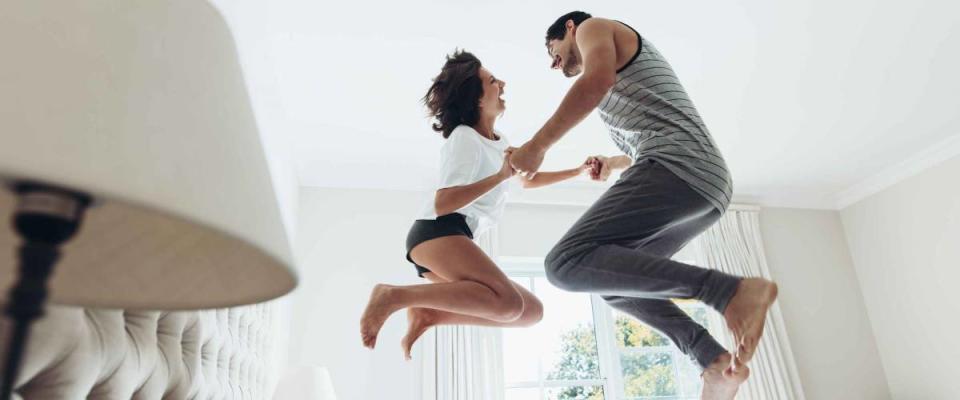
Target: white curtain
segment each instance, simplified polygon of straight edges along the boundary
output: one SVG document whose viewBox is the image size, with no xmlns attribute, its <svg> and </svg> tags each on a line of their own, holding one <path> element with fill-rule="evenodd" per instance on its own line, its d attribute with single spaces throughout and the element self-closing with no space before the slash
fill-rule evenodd
<svg viewBox="0 0 960 400">
<path fill-rule="evenodd" d="M 420 341 L 422 348 L 422 397 L 426 400 L 502 400 L 504 396 L 501 337 L 501 330 L 494 328 L 470 326 L 441 326 L 428 331 Z M 493 260 L 497 261 L 498 237 L 496 228 L 491 228 L 485 233 L 476 237 L 475 241 Z"/>
<path fill-rule="evenodd" d="M 699 265 L 739 276 L 772 278 L 764 255 L 757 210 L 733 208 L 717 223 L 691 243 Z M 743 400 L 757 400 L 804 399 L 803 393 L 779 306 L 775 303 L 768 316 L 757 354 L 750 364 L 751 376 L 741 388 L 737 398 Z M 716 322 L 711 325 L 724 328 L 711 333 L 732 349 L 732 339 L 719 314 L 713 312 Z"/>
</svg>

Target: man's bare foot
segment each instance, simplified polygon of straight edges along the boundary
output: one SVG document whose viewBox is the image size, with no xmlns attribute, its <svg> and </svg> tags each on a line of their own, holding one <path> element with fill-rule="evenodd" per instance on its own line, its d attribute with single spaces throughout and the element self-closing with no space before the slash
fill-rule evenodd
<svg viewBox="0 0 960 400">
<path fill-rule="evenodd" d="M 776 299 L 778 292 L 777 285 L 771 281 L 759 278 L 746 278 L 741 280 L 733 297 L 728 304 L 724 312 L 727 327 L 732 331 L 737 348 L 736 357 L 741 363 L 746 364 L 753 358 L 763 332 L 766 315 L 770 307 Z"/>
<path fill-rule="evenodd" d="M 730 353 L 725 353 L 717 357 L 713 363 L 704 370 L 701 376 L 703 380 L 703 386 L 701 396 L 701 400 L 733 400 L 740 386 L 749 377 L 749 369 L 744 365 L 738 365 L 735 371 L 732 367 L 731 362 L 736 361 Z"/>
<path fill-rule="evenodd" d="M 425 308 L 408 308 L 407 312 L 408 316 L 408 329 L 407 333 L 401 342 L 405 359 L 410 361 L 411 357 L 411 350 L 413 345 L 420 336 L 436 323 L 436 311 Z"/>
<path fill-rule="evenodd" d="M 377 284 L 373 289 L 368 303 L 360 321 L 361 327 L 360 331 L 363 345 L 371 349 L 375 347 L 378 333 L 384 323 L 391 314 L 398 309 L 392 303 L 392 286 L 381 284 Z"/>
</svg>

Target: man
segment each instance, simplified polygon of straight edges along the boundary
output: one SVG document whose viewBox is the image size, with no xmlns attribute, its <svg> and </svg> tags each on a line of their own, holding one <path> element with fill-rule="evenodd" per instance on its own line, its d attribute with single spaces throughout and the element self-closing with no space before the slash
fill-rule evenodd
<svg viewBox="0 0 960 400">
<path fill-rule="evenodd" d="M 578 77 L 557 110 L 532 139 L 514 152 L 510 162 L 523 176 L 535 175 L 547 150 L 596 108 L 623 156 L 597 157 L 599 169 L 594 179 L 605 180 L 612 170 L 625 169 L 621 178 L 574 225 L 547 256 L 545 264 L 548 280 L 563 290 L 600 294 L 612 307 L 628 313 L 666 335 L 703 368 L 703 399 L 732 399 L 749 372 L 746 366 L 753 356 L 762 333 L 766 312 L 778 295 L 775 283 L 759 278 L 743 278 L 674 261 L 669 258 L 692 239 L 718 220 L 729 205 L 733 185 L 726 164 L 703 122 L 666 60 L 649 41 L 625 24 L 576 11 L 560 17 L 547 31 L 546 42 L 552 68 L 561 70 L 567 77 Z M 732 355 L 669 299 L 675 298 L 698 299 L 723 314 L 738 347 Z"/>
</svg>

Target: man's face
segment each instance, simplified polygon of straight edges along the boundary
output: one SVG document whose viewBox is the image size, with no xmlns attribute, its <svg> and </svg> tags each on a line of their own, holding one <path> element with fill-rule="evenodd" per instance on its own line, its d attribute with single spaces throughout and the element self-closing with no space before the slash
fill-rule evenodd
<svg viewBox="0 0 960 400">
<path fill-rule="evenodd" d="M 560 69 L 566 77 L 573 77 L 579 75 L 582 71 L 582 63 L 575 40 L 574 36 L 569 30 L 562 40 L 550 40 L 547 46 L 548 53 L 552 60 L 551 65 L 551 69 Z"/>
</svg>

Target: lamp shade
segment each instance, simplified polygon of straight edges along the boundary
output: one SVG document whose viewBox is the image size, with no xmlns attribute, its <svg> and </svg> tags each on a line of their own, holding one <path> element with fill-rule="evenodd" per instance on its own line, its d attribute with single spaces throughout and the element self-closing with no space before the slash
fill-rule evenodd
<svg viewBox="0 0 960 400">
<path fill-rule="evenodd" d="M 0 1 L 0 134 L 0 183 L 33 182 L 55 185 L 89 194 L 94 199 L 76 236 L 64 245 L 50 283 L 51 302 L 111 308 L 169 310 L 223 307 L 259 302 L 283 295 L 297 286 L 290 248 L 266 156 L 245 86 L 234 41 L 222 16 L 206 2 L 153 0 L 129 2 L 30 0 Z M 16 196 L 5 188 L 0 189 L 0 288 L 6 289 L 15 278 L 17 238 L 8 221 L 15 207 Z"/>
</svg>

